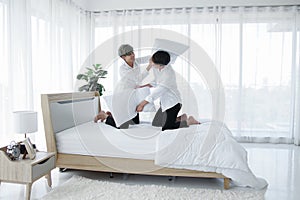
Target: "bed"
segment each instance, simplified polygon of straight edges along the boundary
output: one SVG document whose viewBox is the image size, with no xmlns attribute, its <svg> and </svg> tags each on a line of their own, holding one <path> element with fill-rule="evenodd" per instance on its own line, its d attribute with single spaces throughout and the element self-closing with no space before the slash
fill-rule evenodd
<svg viewBox="0 0 300 200">
<path fill-rule="evenodd" d="M 72 139 L 68 139 L 67 133 L 72 129 L 83 134 L 79 129 L 89 122 L 91 126 L 96 126 L 96 123 L 92 122 L 94 115 L 101 109 L 99 93 L 95 92 L 84 92 L 82 93 L 70 93 L 48 94 L 41 94 L 41 101 L 44 125 L 47 149 L 48 152 L 54 152 L 57 154 L 56 167 L 61 168 L 87 170 L 104 172 L 121 173 L 142 174 L 149 175 L 174 176 L 209 178 L 215 178 L 224 179 L 224 189 L 229 189 L 230 185 L 230 179 L 220 173 L 212 172 L 207 172 L 196 170 L 168 168 L 156 165 L 152 156 L 151 155 L 145 156 L 145 158 L 138 156 L 131 156 L 125 155 L 123 156 L 117 153 L 113 155 L 108 154 L 104 155 L 99 155 L 91 150 L 84 152 L 78 148 L 78 142 L 73 145 L 75 153 L 70 149 L 68 150 L 65 144 L 61 144 L 61 139 L 70 142 Z M 85 101 L 93 101 L 86 106 Z M 106 125 L 100 124 L 101 128 Z M 85 135 L 89 135 L 87 132 Z"/>
</svg>

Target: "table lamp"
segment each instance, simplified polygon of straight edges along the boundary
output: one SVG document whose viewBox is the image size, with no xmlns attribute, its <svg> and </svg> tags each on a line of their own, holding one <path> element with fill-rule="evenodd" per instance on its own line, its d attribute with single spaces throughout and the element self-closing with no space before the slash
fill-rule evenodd
<svg viewBox="0 0 300 200">
<path fill-rule="evenodd" d="M 37 112 L 33 111 L 15 111 L 14 113 L 13 111 L 14 129 L 16 133 L 25 134 L 25 139 L 27 133 L 32 133 L 37 131 Z"/>
</svg>

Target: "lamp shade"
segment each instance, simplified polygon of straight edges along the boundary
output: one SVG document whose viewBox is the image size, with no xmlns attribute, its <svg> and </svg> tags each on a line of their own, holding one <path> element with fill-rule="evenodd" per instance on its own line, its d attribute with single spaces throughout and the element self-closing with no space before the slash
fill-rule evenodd
<svg viewBox="0 0 300 200">
<path fill-rule="evenodd" d="M 14 128 L 15 132 L 18 133 L 22 134 L 27 133 L 32 133 L 37 131 L 37 112 L 33 111 L 15 111 L 17 112 L 13 112 Z"/>
</svg>

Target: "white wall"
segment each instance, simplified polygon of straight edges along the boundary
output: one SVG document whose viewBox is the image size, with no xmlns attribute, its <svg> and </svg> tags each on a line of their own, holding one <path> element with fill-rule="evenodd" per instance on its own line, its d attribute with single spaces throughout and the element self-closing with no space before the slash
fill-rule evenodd
<svg viewBox="0 0 300 200">
<path fill-rule="evenodd" d="M 214 6 L 249 6 L 280 5 L 300 5 L 300 0 L 73 0 L 75 3 L 85 10 L 94 11 L 114 10 L 133 9 L 157 8 L 166 8 L 187 7 L 191 7 Z"/>
</svg>

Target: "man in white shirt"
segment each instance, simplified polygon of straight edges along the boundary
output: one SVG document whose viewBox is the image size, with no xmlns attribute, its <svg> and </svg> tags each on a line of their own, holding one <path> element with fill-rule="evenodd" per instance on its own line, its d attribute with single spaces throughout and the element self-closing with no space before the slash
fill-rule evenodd
<svg viewBox="0 0 300 200">
<path fill-rule="evenodd" d="M 149 73 L 150 68 L 151 70 L 151 65 L 148 65 L 146 69 L 143 72 L 140 68 L 140 65 L 145 63 L 149 63 L 150 56 L 135 58 L 135 54 L 132 46 L 128 44 L 123 44 L 119 47 L 118 52 L 118 54 L 123 60 L 124 61 L 119 70 L 121 78 L 120 83 L 125 84 L 127 88 L 132 88 L 132 89 L 140 87 L 151 87 L 151 85 L 149 84 L 143 85 L 141 86 L 142 81 Z M 116 124 L 114 119 L 112 115 L 107 115 L 104 111 L 100 111 L 94 120 L 96 122 L 101 119 L 101 121 L 107 120 L 105 122 L 105 123 L 112 126 L 116 127 Z M 128 128 L 130 123 L 131 124 L 139 124 L 140 120 L 139 119 L 139 115 L 137 112 L 137 115 L 132 119 L 126 122 L 119 127 L 119 128 L 124 129 Z"/>
<path fill-rule="evenodd" d="M 124 61 L 123 63 L 120 67 L 119 74 L 120 72 L 121 79 L 124 83 L 127 82 L 127 84 L 131 84 L 129 85 L 134 87 L 133 88 L 149 86 L 151 85 L 147 84 L 142 86 L 139 85 L 141 84 L 143 79 L 149 74 L 149 71 L 151 68 L 150 64 L 144 71 L 141 70 L 140 65 L 143 64 L 148 63 L 151 56 L 147 56 L 143 57 L 135 58 L 135 54 L 133 50 L 133 47 L 128 44 L 123 44 L 119 47 L 118 54 Z"/>
<path fill-rule="evenodd" d="M 151 94 L 146 97 L 144 101 L 139 104 L 136 108 L 137 112 L 141 112 L 146 104 L 151 103 L 156 99 L 160 98 L 160 102 L 161 108 L 157 112 L 152 123 L 155 126 L 162 126 L 162 130 L 172 129 L 176 129 L 182 127 L 187 127 L 193 124 L 200 124 L 192 115 L 186 119 L 183 118 L 180 120 L 177 119 L 178 112 L 180 111 L 182 104 L 181 100 L 180 93 L 177 88 L 175 72 L 170 64 L 169 66 L 170 58 L 170 54 L 165 51 L 158 51 L 154 53 L 150 60 L 150 65 L 152 65 L 155 78 L 156 85 L 154 89 Z"/>
</svg>

